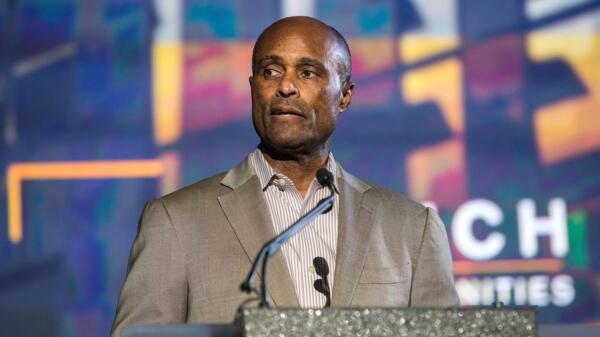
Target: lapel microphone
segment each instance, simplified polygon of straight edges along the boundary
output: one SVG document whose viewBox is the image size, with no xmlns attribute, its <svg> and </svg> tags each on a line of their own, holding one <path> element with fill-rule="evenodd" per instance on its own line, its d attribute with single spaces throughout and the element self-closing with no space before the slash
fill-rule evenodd
<svg viewBox="0 0 600 337">
<path fill-rule="evenodd" d="M 314 281 L 314 287 L 318 292 L 323 294 L 326 298 L 326 303 L 324 307 L 331 307 L 331 293 L 329 285 L 328 277 L 329 273 L 329 267 L 327 261 L 322 257 L 315 257 L 313 260 L 313 265 L 315 268 L 316 274 L 322 278 Z"/>
<path fill-rule="evenodd" d="M 333 182 L 333 177 L 332 173 L 327 170 L 328 169 L 321 168 L 317 171 L 316 176 L 316 178 L 318 182 L 322 185 L 327 187 L 332 188 Z"/>
<path fill-rule="evenodd" d="M 328 169 L 321 168 L 317 171 L 316 176 L 316 178 L 319 183 L 323 186 L 325 186 L 329 188 L 331 195 L 335 195 L 335 187 L 333 181 L 333 177 L 332 173 L 327 170 Z M 328 208 L 324 210 L 322 214 L 328 213 L 332 208 L 334 203 L 330 203 L 330 205 Z M 317 205 L 319 205 L 324 202 L 325 202 L 326 199 L 321 199 Z"/>
<path fill-rule="evenodd" d="M 261 300 L 260 306 L 268 308 L 272 307 L 268 294 L 268 286 L 267 267 L 269 258 L 281 249 L 282 245 L 307 225 L 311 221 L 320 214 L 326 213 L 332 209 L 334 203 L 335 193 L 335 188 L 333 182 L 333 175 L 327 170 L 322 168 L 317 171 L 316 176 L 318 182 L 324 186 L 328 187 L 330 191 L 330 195 L 318 202 L 316 206 L 290 226 L 265 244 L 259 252 L 254 261 L 245 281 L 240 286 L 241 291 L 248 293 L 254 292 L 260 294 Z M 262 282 L 260 291 L 254 288 L 254 281 L 259 265 L 262 261 Z M 327 265 L 327 275 L 329 269 Z"/>
</svg>

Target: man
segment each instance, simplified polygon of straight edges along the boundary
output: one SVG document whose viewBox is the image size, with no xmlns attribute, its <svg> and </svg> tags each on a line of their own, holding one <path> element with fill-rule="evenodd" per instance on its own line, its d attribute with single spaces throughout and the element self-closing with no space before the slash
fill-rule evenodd
<svg viewBox="0 0 600 337">
<path fill-rule="evenodd" d="M 330 192 L 314 179 L 318 168 L 327 168 L 333 173 L 337 196 L 332 211 L 320 216 L 288 242 L 270 263 L 269 292 L 275 307 L 322 307 L 327 304 L 340 307 L 361 306 L 453 306 L 459 304 L 453 283 L 451 257 L 443 224 L 435 212 L 384 188 L 359 180 L 343 170 L 330 154 L 330 141 L 339 115 L 350 105 L 354 87 L 350 80 L 351 67 L 349 50 L 343 37 L 328 25 L 309 17 L 291 17 L 276 22 L 263 32 L 254 46 L 250 84 L 252 96 L 252 115 L 254 126 L 261 140 L 259 147 L 235 168 L 148 203 L 141 218 L 138 234 L 132 249 L 127 277 L 120 297 L 112 335 L 119 335 L 122 328 L 134 324 L 199 322 L 210 323 L 231 322 L 239 305 L 250 297 L 239 292 L 239 288 L 262 244 L 290 225 Z M 326 263 L 326 268 L 317 265 L 316 260 Z"/>
</svg>

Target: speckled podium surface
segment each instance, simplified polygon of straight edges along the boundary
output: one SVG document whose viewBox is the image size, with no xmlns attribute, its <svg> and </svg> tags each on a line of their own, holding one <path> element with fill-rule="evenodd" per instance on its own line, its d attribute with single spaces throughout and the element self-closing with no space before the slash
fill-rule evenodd
<svg viewBox="0 0 600 337">
<path fill-rule="evenodd" d="M 249 337 L 321 337 L 347 336 L 372 337 L 445 337 L 451 336 L 472 337 L 536 337 L 536 312 L 532 309 L 511 309 L 507 308 L 493 309 L 460 309 L 456 308 L 442 309 L 332 309 L 310 310 L 286 309 L 242 309 L 239 317 L 244 336 Z"/>
</svg>

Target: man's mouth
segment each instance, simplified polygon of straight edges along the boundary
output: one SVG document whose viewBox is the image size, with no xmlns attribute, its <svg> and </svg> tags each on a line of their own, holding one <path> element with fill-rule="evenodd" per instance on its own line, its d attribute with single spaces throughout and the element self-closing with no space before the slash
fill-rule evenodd
<svg viewBox="0 0 600 337">
<path fill-rule="evenodd" d="M 304 116 L 301 112 L 301 111 L 293 107 L 277 107 L 272 110 L 272 111 L 271 115 L 280 116 L 295 116 L 304 117 Z"/>
</svg>

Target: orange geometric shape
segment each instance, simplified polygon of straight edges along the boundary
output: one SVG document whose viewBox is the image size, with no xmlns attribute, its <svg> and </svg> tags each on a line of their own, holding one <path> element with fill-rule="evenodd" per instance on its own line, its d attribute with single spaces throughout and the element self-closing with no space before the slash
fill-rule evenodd
<svg viewBox="0 0 600 337">
<path fill-rule="evenodd" d="M 180 154 L 176 151 L 170 151 L 160 155 L 160 159 L 163 164 L 164 162 L 165 170 L 160 183 L 160 193 L 163 195 L 170 193 L 174 191 L 181 186 L 180 176 L 181 168 L 181 159 Z"/>
<path fill-rule="evenodd" d="M 562 260 L 558 259 L 513 259 L 509 260 L 470 261 L 454 261 L 454 274 L 464 274 L 468 275 L 475 274 L 512 273 L 533 272 L 558 272 L 563 270 L 564 264 Z"/>
<path fill-rule="evenodd" d="M 182 123 L 182 99 L 183 75 L 183 45 L 179 42 L 158 42 L 153 45 L 152 56 L 153 86 L 153 120 L 154 138 L 157 145 L 164 145 L 172 143 L 179 139 L 181 135 Z"/>
<path fill-rule="evenodd" d="M 454 208 L 467 199 L 466 184 L 465 154 L 464 141 L 460 138 L 456 138 L 433 145 L 420 148 L 408 154 L 406 161 L 406 168 L 408 180 L 409 195 L 416 200 L 429 200 L 435 202 L 438 207 L 443 208 Z"/>
<path fill-rule="evenodd" d="M 452 58 L 429 66 L 408 72 L 402 79 L 403 94 L 407 103 L 416 104 L 431 101 L 438 104 L 445 119 L 449 127 L 454 134 L 462 134 L 464 131 L 464 115 L 462 85 L 462 66 L 458 59 Z"/>
<path fill-rule="evenodd" d="M 22 239 L 23 234 L 22 213 L 22 196 L 21 183 L 26 180 L 62 180 L 85 179 L 138 178 L 149 178 L 162 176 L 165 171 L 165 164 L 160 160 L 125 160 L 123 161 L 90 161 L 54 162 L 13 163 L 8 166 L 7 171 L 8 235 L 11 242 L 17 245 Z"/>
<path fill-rule="evenodd" d="M 564 161 L 586 153 L 600 149 L 600 115 L 597 110 L 600 105 L 600 53 L 600 36 L 592 33 L 575 35 L 574 34 L 533 33 L 528 36 L 527 43 L 529 56 L 536 61 L 559 58 L 567 62 L 587 90 L 587 95 L 571 98 L 539 108 L 534 115 L 534 124 L 536 139 L 540 161 L 545 164 L 549 165 Z"/>
<path fill-rule="evenodd" d="M 407 34 L 403 35 L 400 41 L 400 54 L 403 62 L 408 63 L 413 63 L 434 55 L 457 48 L 460 44 L 460 37 L 451 35 L 443 36 L 439 36 L 407 33 Z"/>
<path fill-rule="evenodd" d="M 354 38 L 347 41 L 352 52 L 353 71 L 353 75 L 361 76 L 386 69 L 388 69 L 394 65 L 394 61 L 393 55 L 395 39 L 391 39 L 386 37 L 380 37 L 376 38 Z"/>
</svg>

